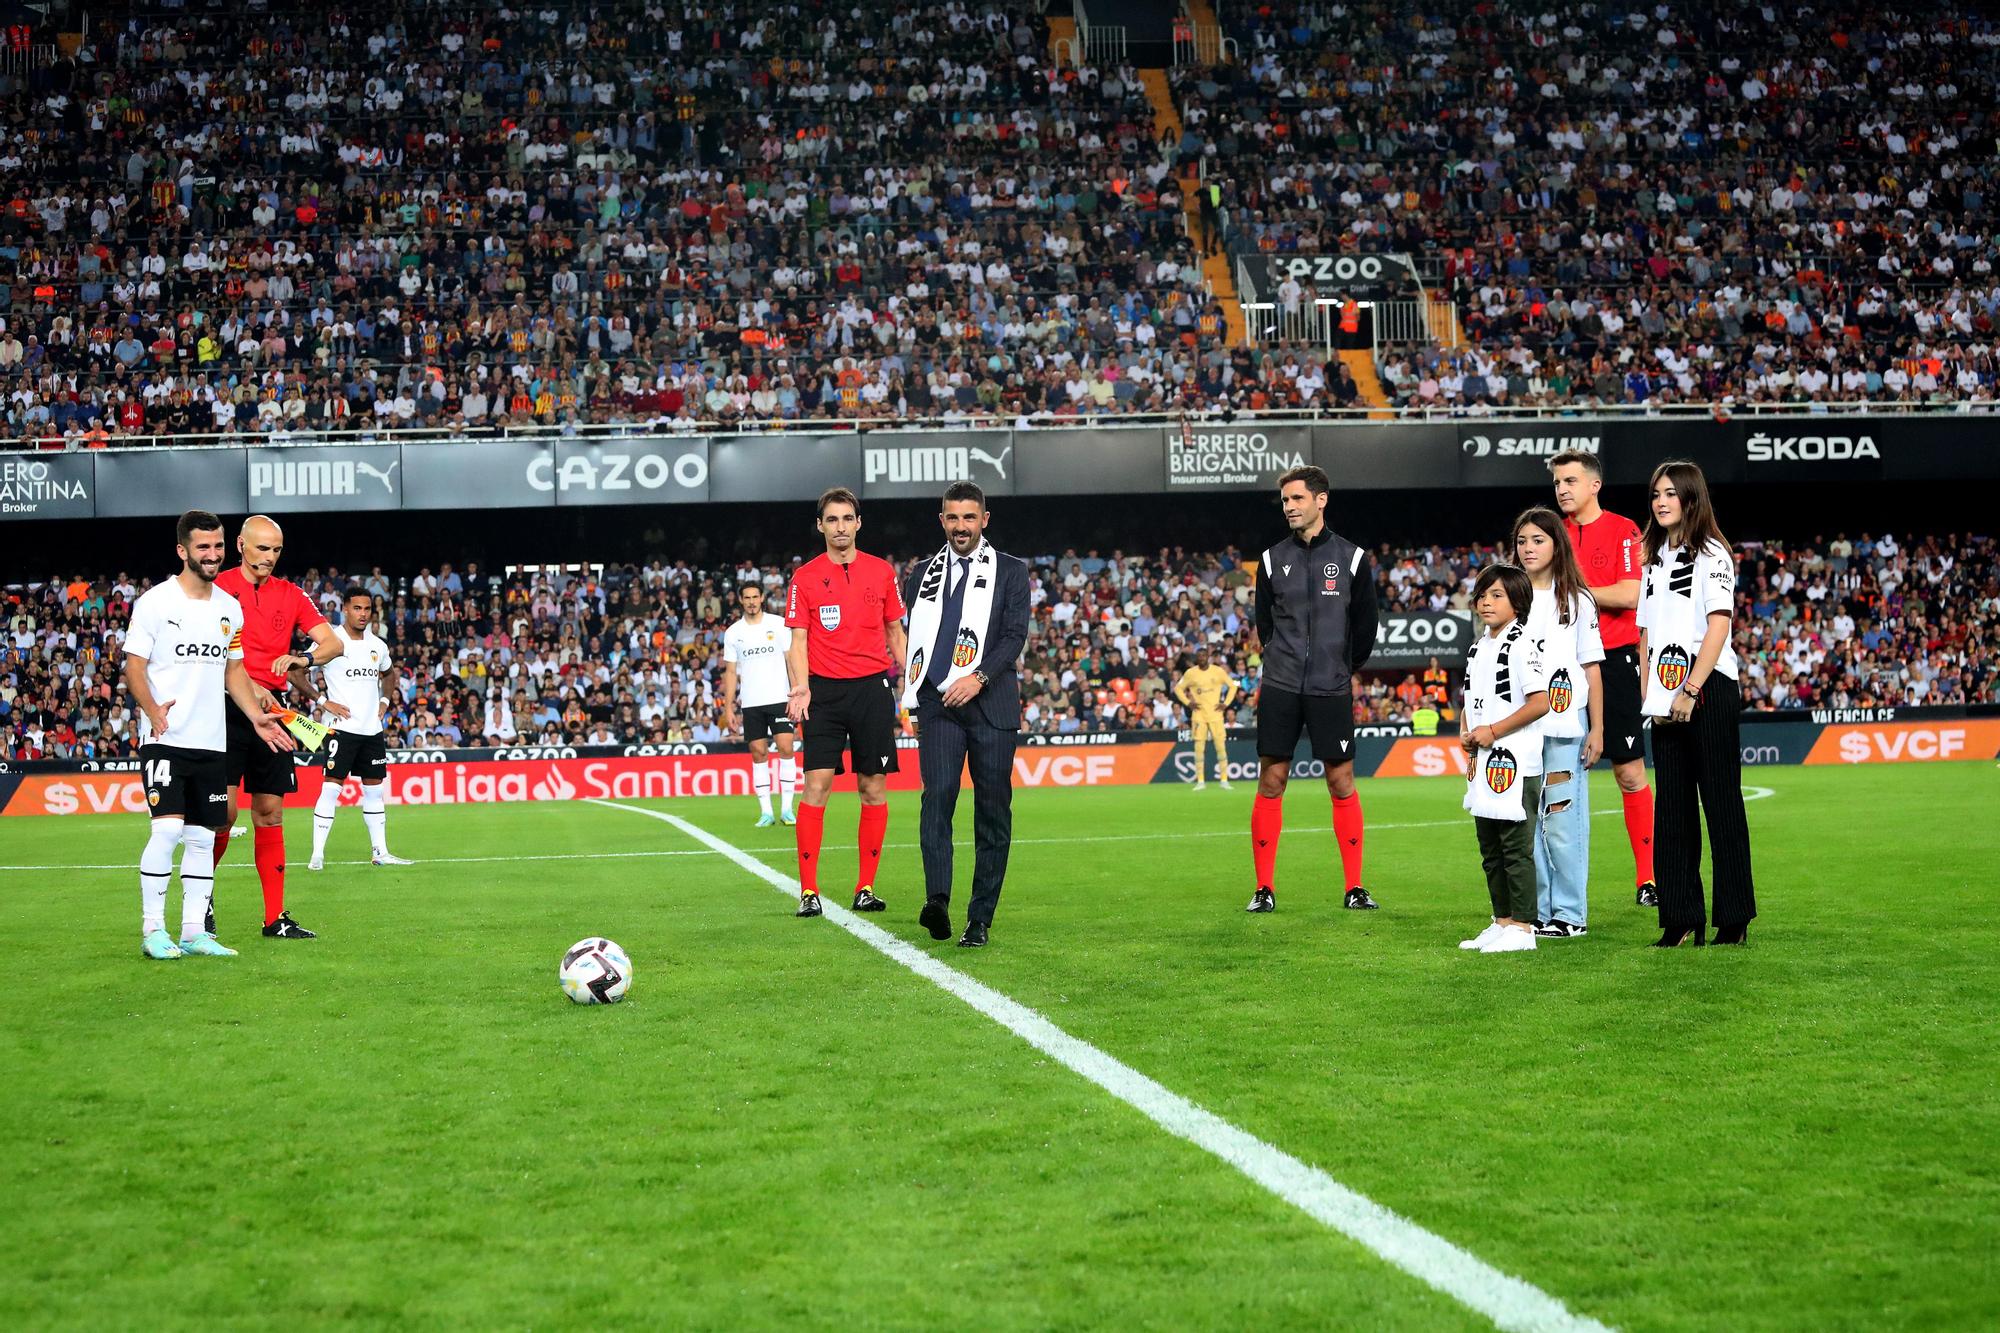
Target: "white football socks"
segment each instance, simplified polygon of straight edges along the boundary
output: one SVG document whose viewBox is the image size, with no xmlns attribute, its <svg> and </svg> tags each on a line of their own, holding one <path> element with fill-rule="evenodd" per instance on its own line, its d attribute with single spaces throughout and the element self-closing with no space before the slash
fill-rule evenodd
<svg viewBox="0 0 2000 1333">
<path fill-rule="evenodd" d="M 206 931 L 206 919 L 212 898 L 214 864 L 215 830 L 189 826 L 183 832 L 183 850 L 180 871 L 183 894 L 182 940 L 190 940 Z"/>
<path fill-rule="evenodd" d="M 140 867 L 142 895 L 142 933 L 148 935 L 164 928 L 165 908 L 168 884 L 172 874 L 174 849 L 184 833 L 184 821 L 176 816 L 151 819 L 149 839 L 142 852 Z M 212 838 L 211 834 L 211 871 L 212 876 Z"/>
<path fill-rule="evenodd" d="M 785 814 L 790 815 L 793 811 L 798 785 L 798 762 L 795 754 L 781 756 L 778 760 L 780 790 L 782 795 L 782 808 Z"/>
<path fill-rule="evenodd" d="M 387 855 L 385 783 L 362 785 L 362 818 L 367 830 L 373 852 L 378 855 Z"/>
<path fill-rule="evenodd" d="M 772 814 L 772 782 L 771 763 L 768 757 L 763 760 L 752 759 L 752 777 L 753 791 L 757 797 L 762 814 L 768 816 Z"/>
<path fill-rule="evenodd" d="M 312 860 L 317 861 L 322 860 L 327 840 L 335 820 L 341 789 L 340 784 L 329 781 L 323 785 L 314 810 L 313 827 Z"/>
</svg>

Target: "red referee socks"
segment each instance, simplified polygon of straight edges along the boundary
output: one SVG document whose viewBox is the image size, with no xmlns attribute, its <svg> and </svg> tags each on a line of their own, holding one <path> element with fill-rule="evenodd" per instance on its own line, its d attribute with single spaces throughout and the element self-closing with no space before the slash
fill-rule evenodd
<svg viewBox="0 0 2000 1333">
<path fill-rule="evenodd" d="M 801 803 L 797 810 L 796 840 L 801 892 L 806 894 L 818 895 L 817 872 L 825 822 L 825 807 Z"/>
<path fill-rule="evenodd" d="M 285 846 L 282 826 L 255 826 L 254 831 L 254 855 L 263 895 L 266 926 L 275 921 L 284 911 Z"/>
<path fill-rule="evenodd" d="M 1283 805 L 1281 798 L 1267 798 L 1260 794 L 1254 801 L 1251 822 L 1256 887 L 1274 889 L 1273 881 L 1278 844 L 1282 829 Z"/>
<path fill-rule="evenodd" d="M 230 824 L 215 831 L 214 864 L 219 865 L 230 841 L 234 825 Z"/>
<path fill-rule="evenodd" d="M 885 839 L 889 808 L 886 803 L 873 805 L 864 804 L 860 808 L 859 831 L 859 861 L 856 890 L 874 887 Z"/>
<path fill-rule="evenodd" d="M 1357 793 L 1346 798 L 1332 797 L 1332 818 L 1345 878 L 1345 887 L 1350 889 L 1362 885 L 1364 827 L 1363 810 Z"/>
<path fill-rule="evenodd" d="M 1652 792 L 1649 786 L 1636 791 L 1622 793 L 1624 819 L 1635 863 L 1636 882 L 1641 885 L 1654 881 L 1653 835 L 1654 831 L 1654 805 Z"/>
</svg>

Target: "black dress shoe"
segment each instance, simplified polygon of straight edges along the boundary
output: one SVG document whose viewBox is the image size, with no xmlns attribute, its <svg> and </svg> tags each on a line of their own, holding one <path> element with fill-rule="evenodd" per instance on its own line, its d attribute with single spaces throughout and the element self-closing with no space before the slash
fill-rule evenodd
<svg viewBox="0 0 2000 1333">
<path fill-rule="evenodd" d="M 1747 943 L 1747 923 L 1731 926 L 1718 926 L 1711 943 L 1717 945 L 1743 945 Z"/>
<path fill-rule="evenodd" d="M 943 941 L 951 936 L 951 925 L 947 899 L 943 897 L 929 897 L 920 912 L 919 923 L 927 929 L 934 940 Z"/>
<path fill-rule="evenodd" d="M 1650 947 L 1661 948 L 1675 948 L 1684 946 L 1703 947 L 1705 942 L 1704 927 L 1698 924 L 1690 927 L 1678 927 L 1664 929 L 1661 938 Z"/>
<path fill-rule="evenodd" d="M 988 942 L 988 926 L 982 922 L 970 921 L 958 942 L 958 948 L 972 948 L 985 947 Z"/>
</svg>

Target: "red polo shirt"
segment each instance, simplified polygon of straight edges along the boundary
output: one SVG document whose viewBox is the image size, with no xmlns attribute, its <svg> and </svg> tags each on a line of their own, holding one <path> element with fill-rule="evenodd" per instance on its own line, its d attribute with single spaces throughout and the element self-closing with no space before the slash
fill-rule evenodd
<svg viewBox="0 0 2000 1333">
<path fill-rule="evenodd" d="M 1577 555 L 1586 584 L 1593 589 L 1641 578 L 1643 547 L 1640 529 L 1629 519 L 1600 510 L 1598 518 L 1583 526 L 1565 517 L 1564 525 Z M 1637 645 L 1639 636 L 1635 609 L 1611 609 L 1599 607 L 1599 631 L 1602 645 L 1606 650 Z"/>
<path fill-rule="evenodd" d="M 327 622 L 324 616 L 299 587 L 285 579 L 273 576 L 254 587 L 240 566 L 222 571 L 214 585 L 237 599 L 247 620 L 242 629 L 244 664 L 252 680 L 275 692 L 287 688 L 288 681 L 271 673 L 270 665 L 278 656 L 292 652 L 295 638 Z"/>
<path fill-rule="evenodd" d="M 808 671 L 811 675 L 837 679 L 851 679 L 882 675 L 897 667 L 889 652 L 885 627 L 905 617 L 893 565 L 884 559 L 857 552 L 852 562 L 841 566 L 824 553 L 803 566 L 790 582 L 784 621 L 789 628 L 807 630 Z"/>
</svg>

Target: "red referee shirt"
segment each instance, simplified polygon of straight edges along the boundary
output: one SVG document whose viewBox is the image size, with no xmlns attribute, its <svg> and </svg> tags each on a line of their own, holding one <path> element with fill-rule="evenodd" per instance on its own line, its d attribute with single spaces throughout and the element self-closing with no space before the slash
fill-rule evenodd
<svg viewBox="0 0 2000 1333">
<path fill-rule="evenodd" d="M 275 692 L 287 688 L 287 680 L 270 672 L 271 663 L 279 656 L 292 652 L 295 637 L 327 622 L 324 616 L 302 590 L 288 580 L 274 576 L 253 587 L 240 566 L 222 571 L 214 585 L 237 599 L 247 619 L 242 631 L 244 664 L 252 680 Z"/>
<path fill-rule="evenodd" d="M 896 668 L 888 649 L 885 625 L 902 620 L 905 614 L 893 566 L 887 561 L 858 551 L 850 565 L 837 564 L 824 553 L 803 566 L 790 582 L 784 620 L 788 627 L 807 630 L 808 674 L 829 678 L 850 679 L 881 675 Z"/>
<path fill-rule="evenodd" d="M 1583 526 L 1565 517 L 1564 525 L 1578 558 L 1586 584 L 1594 589 L 1641 578 L 1643 547 L 1640 529 L 1628 518 L 1601 511 L 1598 518 Z M 1611 609 L 1599 607 L 1599 631 L 1602 645 L 1606 650 L 1637 645 L 1639 635 L 1635 609 Z"/>
</svg>

